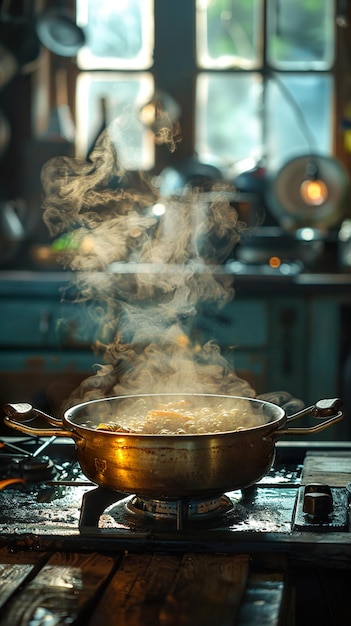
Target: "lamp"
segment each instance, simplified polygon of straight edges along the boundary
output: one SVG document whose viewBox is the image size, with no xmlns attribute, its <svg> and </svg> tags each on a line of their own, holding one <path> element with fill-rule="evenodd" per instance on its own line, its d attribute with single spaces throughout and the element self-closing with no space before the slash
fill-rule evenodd
<svg viewBox="0 0 351 626">
<path fill-rule="evenodd" d="M 306 166 L 305 178 L 301 184 L 300 189 L 300 195 L 305 203 L 310 206 L 320 206 L 325 203 L 328 197 L 328 188 L 325 182 L 320 178 L 318 168 L 316 162 L 311 162 Z"/>
<path fill-rule="evenodd" d="M 302 227 L 311 227 L 323 230 L 329 229 L 341 222 L 347 207 L 347 194 L 349 187 L 349 175 L 342 163 L 335 158 L 322 155 L 302 155 L 291 160 L 284 165 L 276 175 L 267 182 L 266 199 L 268 207 L 279 222 L 281 226 L 287 230 L 295 230 Z"/>
</svg>

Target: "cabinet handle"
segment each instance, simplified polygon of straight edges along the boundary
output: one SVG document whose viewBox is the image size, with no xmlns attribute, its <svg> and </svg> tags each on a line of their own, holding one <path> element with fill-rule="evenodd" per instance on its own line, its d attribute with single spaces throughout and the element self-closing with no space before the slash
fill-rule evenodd
<svg viewBox="0 0 351 626">
<path fill-rule="evenodd" d="M 295 310 L 291 308 L 282 309 L 280 318 L 282 329 L 282 368 L 285 375 L 290 375 L 293 370 L 293 329 L 295 322 Z"/>
<path fill-rule="evenodd" d="M 48 312 L 42 312 L 40 315 L 39 327 L 39 331 L 43 341 L 47 338 L 49 331 L 50 326 L 51 314 Z"/>
</svg>

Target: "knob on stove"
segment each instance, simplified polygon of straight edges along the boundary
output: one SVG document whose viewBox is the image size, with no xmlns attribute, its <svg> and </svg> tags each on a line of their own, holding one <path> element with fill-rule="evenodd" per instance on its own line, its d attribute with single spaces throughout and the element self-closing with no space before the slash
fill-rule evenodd
<svg viewBox="0 0 351 626">
<path fill-rule="evenodd" d="M 305 513 L 312 519 L 316 521 L 320 521 L 327 520 L 329 515 L 333 510 L 333 499 L 331 489 L 329 485 L 315 483 L 306 485 L 304 490 L 303 511 Z"/>
<path fill-rule="evenodd" d="M 12 475 L 21 477 L 28 483 L 44 482 L 54 477 L 56 472 L 55 467 L 51 459 L 46 456 L 40 456 L 36 457 L 29 457 L 22 459 L 12 459 L 10 466 Z"/>
</svg>

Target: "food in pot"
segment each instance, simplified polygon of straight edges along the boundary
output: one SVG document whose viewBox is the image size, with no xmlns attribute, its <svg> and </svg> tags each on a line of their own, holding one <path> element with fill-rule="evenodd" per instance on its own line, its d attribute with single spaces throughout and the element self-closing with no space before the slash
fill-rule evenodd
<svg viewBox="0 0 351 626">
<path fill-rule="evenodd" d="M 121 433 L 168 435 L 198 434 L 215 433 L 244 430 L 255 427 L 265 423 L 264 416 L 259 413 L 254 413 L 251 406 L 244 401 L 240 401 L 236 404 L 218 401 L 210 407 L 210 403 L 200 406 L 183 399 L 178 401 L 162 402 L 151 408 L 144 407 L 140 402 L 131 417 L 121 411 L 117 420 L 113 418 L 99 423 L 95 429 Z"/>
</svg>

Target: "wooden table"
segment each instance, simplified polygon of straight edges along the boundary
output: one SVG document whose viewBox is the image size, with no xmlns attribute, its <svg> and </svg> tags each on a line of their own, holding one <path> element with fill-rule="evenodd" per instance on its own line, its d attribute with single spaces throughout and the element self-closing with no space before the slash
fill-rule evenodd
<svg viewBox="0 0 351 626">
<path fill-rule="evenodd" d="M 159 625 L 176 626 L 217 626 L 233 624 L 240 626 L 259 625 L 276 626 L 293 624 L 288 590 L 290 586 L 286 578 L 281 557 L 272 556 L 270 571 L 256 572 L 250 555 L 207 554 L 189 553 L 179 555 L 171 554 L 136 554 L 125 552 L 110 554 L 88 553 L 47 553 L 25 552 L 13 553 L 2 547 L 0 551 L 0 625 L 31 625 L 84 624 L 88 626 L 154 626 Z"/>
</svg>

